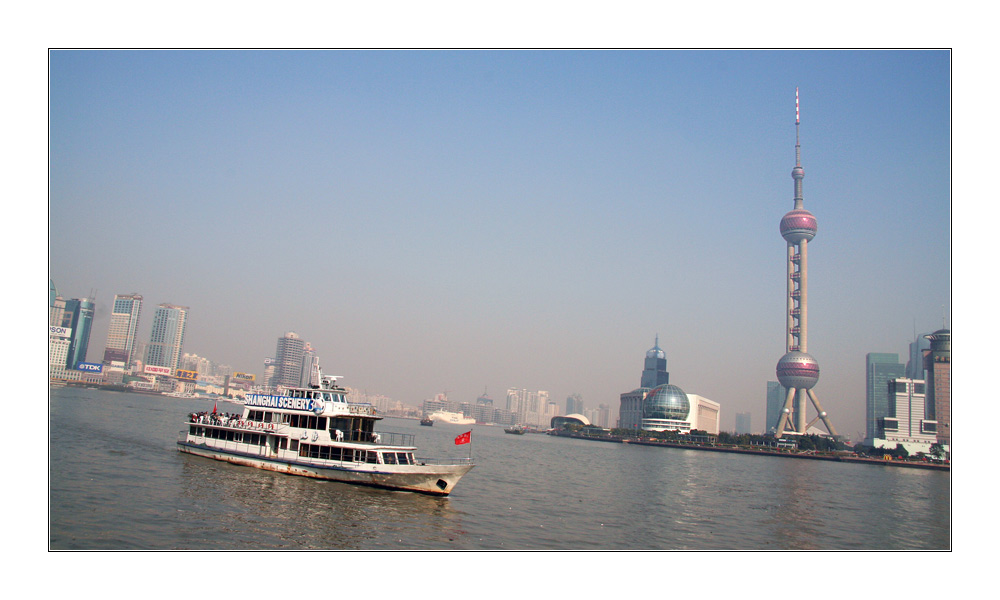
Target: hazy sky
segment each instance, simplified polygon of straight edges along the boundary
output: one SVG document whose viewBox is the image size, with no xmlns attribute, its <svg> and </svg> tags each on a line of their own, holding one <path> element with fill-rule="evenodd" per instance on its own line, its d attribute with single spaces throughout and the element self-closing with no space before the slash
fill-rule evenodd
<svg viewBox="0 0 1000 600">
<path fill-rule="evenodd" d="M 64 298 L 95 294 L 98 305 L 88 358 L 102 359 L 113 294 L 138 292 L 145 298 L 139 337 L 147 342 L 156 304 L 168 302 L 191 307 L 184 350 L 258 374 L 282 334 L 293 330 L 317 348 L 325 372 L 345 376 L 343 383 L 414 405 L 445 390 L 453 400 L 472 401 L 485 390 L 502 404 L 507 387 L 547 390 L 555 402 L 579 392 L 588 408 L 609 403 L 616 418 L 620 394 L 638 386 L 645 353 L 659 333 L 672 383 L 722 404 L 722 428 L 733 429 L 735 412 L 751 411 L 754 429 L 763 429 L 766 385 L 784 351 L 785 243 L 778 231 L 779 218 L 792 209 L 795 87 L 800 87 L 805 207 L 818 218 L 819 232 L 809 250 L 809 349 L 822 368 L 816 392 L 840 433 L 855 437 L 864 430 L 866 352 L 906 353 L 914 334 L 939 329 L 950 308 L 950 53 L 941 51 L 352 52 L 54 51 L 50 57 L 50 138 L 49 275 Z"/>
</svg>

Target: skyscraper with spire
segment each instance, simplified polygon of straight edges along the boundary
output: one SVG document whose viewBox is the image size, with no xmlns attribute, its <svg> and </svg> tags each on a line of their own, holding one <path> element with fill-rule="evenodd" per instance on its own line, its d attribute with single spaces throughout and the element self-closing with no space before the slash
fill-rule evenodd
<svg viewBox="0 0 1000 600">
<path fill-rule="evenodd" d="M 804 434 L 817 420 L 821 420 L 830 434 L 836 436 L 836 432 L 827 414 L 822 408 L 813 389 L 819 378 L 819 364 L 808 352 L 807 344 L 808 340 L 808 271 L 807 264 L 809 243 L 816 235 L 818 228 L 817 219 L 804 206 L 802 186 L 804 171 L 801 162 L 799 93 L 796 87 L 795 149 L 796 163 L 792 171 L 794 186 L 793 210 L 787 213 L 780 221 L 780 233 L 787 243 L 786 260 L 787 279 L 786 286 L 786 354 L 777 362 L 776 373 L 779 381 L 787 390 L 786 398 L 775 429 L 778 437 L 787 432 Z M 807 404 L 810 399 L 818 414 L 811 422 L 806 422 Z"/>
<path fill-rule="evenodd" d="M 667 371 L 667 362 L 665 356 L 665 352 L 658 346 L 658 333 L 655 339 L 654 347 L 647 351 L 644 363 L 644 369 L 642 373 L 640 387 L 651 389 L 660 385 L 669 383 L 669 374 Z"/>
<path fill-rule="evenodd" d="M 628 392 L 620 394 L 620 405 L 617 426 L 624 429 L 640 429 L 643 417 L 643 403 L 647 392 L 654 388 L 669 383 L 669 375 L 664 351 L 658 345 L 658 334 L 655 339 L 654 347 L 647 351 L 641 376 L 640 387 Z"/>
</svg>

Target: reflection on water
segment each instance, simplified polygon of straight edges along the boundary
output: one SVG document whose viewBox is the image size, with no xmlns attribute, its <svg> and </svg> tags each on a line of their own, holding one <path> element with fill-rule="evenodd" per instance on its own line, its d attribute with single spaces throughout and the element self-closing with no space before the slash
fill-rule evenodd
<svg viewBox="0 0 1000 600">
<path fill-rule="evenodd" d="M 66 388 L 52 392 L 50 407 L 50 542 L 52 549 L 884 549 L 950 548 L 950 487 L 947 473 L 590 442 L 539 435 L 510 436 L 498 428 L 438 425 L 423 429 L 414 421 L 385 419 L 380 430 L 415 434 L 421 456 L 474 456 L 477 464 L 448 498 L 382 490 L 262 471 L 177 452 L 175 440 L 187 412 L 212 409 L 212 402 Z M 472 428 L 473 444 L 456 448 L 453 437 Z M 219 411 L 237 412 L 241 407 L 219 403 Z"/>
</svg>

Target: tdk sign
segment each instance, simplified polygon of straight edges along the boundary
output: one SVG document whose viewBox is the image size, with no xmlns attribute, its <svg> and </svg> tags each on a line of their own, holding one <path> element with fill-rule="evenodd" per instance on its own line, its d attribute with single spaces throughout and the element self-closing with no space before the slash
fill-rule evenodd
<svg viewBox="0 0 1000 600">
<path fill-rule="evenodd" d="M 77 370 L 92 372 L 101 373 L 103 366 L 102 364 L 94 363 L 88 363 L 82 362 L 77 364 Z"/>
</svg>

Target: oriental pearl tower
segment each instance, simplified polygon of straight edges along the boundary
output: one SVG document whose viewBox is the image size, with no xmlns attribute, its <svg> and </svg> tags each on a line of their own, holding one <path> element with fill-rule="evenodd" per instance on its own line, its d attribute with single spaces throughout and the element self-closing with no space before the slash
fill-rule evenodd
<svg viewBox="0 0 1000 600">
<path fill-rule="evenodd" d="M 807 351 L 807 298 L 807 254 L 809 242 L 815 237 L 818 228 L 816 218 L 803 207 L 802 183 L 804 176 L 799 138 L 799 93 L 796 87 L 796 143 L 795 148 L 796 164 L 791 173 L 794 183 L 794 208 L 780 220 L 780 233 L 787 243 L 787 304 L 786 327 L 786 353 L 777 363 L 776 374 L 779 381 L 788 391 L 775 428 L 777 438 L 786 433 L 803 435 L 818 419 L 822 421 L 830 435 L 837 436 L 836 432 L 827 414 L 822 408 L 813 389 L 819 379 L 819 364 Z M 806 422 L 807 400 L 812 402 L 818 414 L 811 422 Z"/>
</svg>

